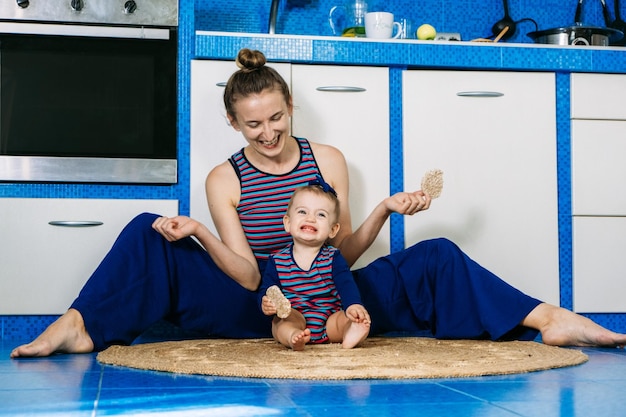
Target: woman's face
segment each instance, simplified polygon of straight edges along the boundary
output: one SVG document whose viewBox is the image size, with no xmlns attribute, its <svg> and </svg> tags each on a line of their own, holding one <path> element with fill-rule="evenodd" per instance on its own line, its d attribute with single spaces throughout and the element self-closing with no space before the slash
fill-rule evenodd
<svg viewBox="0 0 626 417">
<path fill-rule="evenodd" d="M 234 128 L 241 132 L 246 140 L 253 149 L 261 154 L 268 156 L 279 154 L 285 146 L 286 139 L 290 136 L 290 118 L 292 114 L 292 108 L 291 103 L 286 103 L 282 94 L 279 90 L 265 90 L 260 93 L 237 100 L 234 105 L 235 117 L 229 116 L 229 120 Z"/>
</svg>

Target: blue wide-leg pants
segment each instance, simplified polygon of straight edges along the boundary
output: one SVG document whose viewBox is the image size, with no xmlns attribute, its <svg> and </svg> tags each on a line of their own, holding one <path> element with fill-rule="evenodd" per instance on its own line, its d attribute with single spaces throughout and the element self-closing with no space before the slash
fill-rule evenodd
<svg viewBox="0 0 626 417">
<path fill-rule="evenodd" d="M 171 244 L 150 226 L 158 216 L 144 213 L 133 219 L 122 231 L 111 249 L 86 283 L 71 307 L 79 311 L 83 317 L 86 328 L 94 343 L 96 350 L 101 350 L 113 344 L 129 344 L 150 326 L 161 320 L 166 320 L 188 331 L 201 333 L 210 336 L 250 338 L 261 337 L 271 337 L 271 318 L 263 315 L 258 307 L 256 292 L 245 289 L 220 270 L 207 253 L 196 241 L 188 238 Z"/>
<path fill-rule="evenodd" d="M 86 283 L 71 307 L 80 312 L 97 351 L 114 344 L 128 344 L 153 324 L 161 320 L 166 320 L 184 329 L 212 337 L 239 338 L 271 337 L 271 318 L 264 316 L 258 307 L 256 293 L 245 289 L 221 271 L 202 247 L 191 237 L 171 244 L 150 227 L 157 215 L 143 213 L 132 220 L 121 233 L 111 249 Z M 419 243 L 405 250 L 379 259 L 354 273 L 363 301 L 372 318 L 372 334 L 392 332 L 412 332 L 428 330 L 437 338 L 534 339 L 536 331 L 519 327 L 518 323 L 541 302 L 518 291 L 473 261 L 451 242 L 444 238 Z"/>
<path fill-rule="evenodd" d="M 520 326 L 520 322 L 541 302 L 517 290 L 471 259 L 452 242 L 442 238 L 420 242 L 406 249 L 378 259 L 366 267 L 353 273 L 360 290 L 363 302 L 372 317 L 372 334 L 391 332 L 418 332 L 427 330 L 436 338 L 511 340 L 533 340 L 539 331 Z"/>
</svg>

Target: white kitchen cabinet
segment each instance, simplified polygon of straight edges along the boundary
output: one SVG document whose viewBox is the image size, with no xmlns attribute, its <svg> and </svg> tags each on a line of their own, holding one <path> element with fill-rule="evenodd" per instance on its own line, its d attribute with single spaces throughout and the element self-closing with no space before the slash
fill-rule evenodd
<svg viewBox="0 0 626 417">
<path fill-rule="evenodd" d="M 623 98 L 626 97 L 626 76 L 623 74 L 591 74 L 573 73 L 570 77 L 571 118 L 576 119 L 619 120 L 626 120 L 626 106 L 623 105 Z"/>
<path fill-rule="evenodd" d="M 626 216 L 626 188 L 624 184 L 626 177 L 626 121 L 610 120 L 572 120 L 572 152 L 572 215 L 607 215 Z"/>
<path fill-rule="evenodd" d="M 573 221 L 573 282 L 574 310 L 578 312 L 593 313 L 623 313 L 626 309 L 626 303 L 624 299 L 626 292 L 626 217 L 574 216 Z"/>
<path fill-rule="evenodd" d="M 559 275 L 556 134 L 555 75 L 550 73 L 485 72 L 408 70 L 403 72 L 403 135 L 404 185 L 406 190 L 419 190 L 423 174 L 430 169 L 444 170 L 444 185 L 441 197 L 433 201 L 430 210 L 405 219 L 406 245 L 429 238 L 446 237 L 458 244 L 469 256 L 517 288 L 535 297 L 559 305 Z"/>
<path fill-rule="evenodd" d="M 377 204 L 389 195 L 390 172 L 389 159 L 389 69 L 381 67 L 292 65 L 292 90 L 294 103 L 293 134 L 317 142 L 334 146 L 342 151 L 347 161 L 350 178 L 350 205 L 354 230 L 361 225 Z M 353 267 L 357 268 L 366 265 L 378 257 L 389 254 L 390 248 L 390 228 L 387 222 L 372 245 Z"/>
<path fill-rule="evenodd" d="M 626 284 L 626 194 L 623 183 L 626 176 L 626 110 L 620 101 L 626 92 L 626 76 L 615 74 L 571 74 L 572 193 L 573 235 L 572 255 L 573 259 L 573 303 L 575 312 L 604 313 L 626 312 L 626 305 L 623 296 Z"/>
<path fill-rule="evenodd" d="M 291 86 L 294 104 L 294 114 L 292 120 L 292 133 L 296 136 L 304 137 L 312 141 L 333 145 L 341 150 L 347 158 L 350 177 L 352 218 L 354 227 L 358 227 L 375 206 L 389 194 L 389 81 L 387 68 L 372 68 L 340 66 L 311 66 L 271 63 Z M 230 127 L 225 116 L 222 85 L 236 69 L 234 63 L 225 61 L 192 61 L 191 88 L 191 216 L 207 224 L 211 230 L 215 231 L 207 206 L 204 189 L 204 182 L 208 172 L 246 144 L 241 134 Z M 389 253 L 389 226 L 386 225 L 373 245 L 354 267 L 359 267 L 378 257 Z"/>
<path fill-rule="evenodd" d="M 0 314 L 14 315 L 23 314 L 61 314 L 65 312 L 91 274 L 105 255 L 122 229 L 133 217 L 142 212 L 152 212 L 170 216 L 178 214 L 178 200 L 126 200 L 3 198 L 0 202 L 0 230 L 2 238 L 0 245 Z M 98 222 L 103 224 L 78 227 L 75 222 Z M 75 227 L 52 225 L 48 222 L 71 222 Z"/>
</svg>

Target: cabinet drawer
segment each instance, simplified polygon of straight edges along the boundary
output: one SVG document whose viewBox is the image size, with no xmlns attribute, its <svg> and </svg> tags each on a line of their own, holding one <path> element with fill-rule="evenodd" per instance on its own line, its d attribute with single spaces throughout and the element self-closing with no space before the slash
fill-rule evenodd
<svg viewBox="0 0 626 417">
<path fill-rule="evenodd" d="M 626 238 L 626 217 L 573 217 L 573 284 L 574 308 L 576 312 L 599 313 L 624 312 L 626 308 L 626 302 L 623 297 L 626 292 Z"/>
<path fill-rule="evenodd" d="M 626 97 L 626 76 L 618 74 L 571 74 L 571 117 L 577 119 L 609 119 L 626 120 L 626 106 L 623 105 L 623 98 Z"/>
<path fill-rule="evenodd" d="M 3 238 L 0 245 L 0 314 L 60 314 L 65 312 L 85 282 L 110 248 L 123 227 L 137 214 L 147 211 L 170 216 L 178 213 L 178 202 L 174 200 L 107 200 L 85 199 L 10 199 L 0 199 L 0 230 Z M 89 221 L 102 222 L 100 226 L 84 227 L 64 227 L 49 225 L 50 221 Z"/>
<path fill-rule="evenodd" d="M 572 209 L 574 215 L 626 215 L 626 188 L 623 183 L 626 176 L 626 121 L 573 120 L 572 125 L 572 194 L 573 204 Z"/>
</svg>

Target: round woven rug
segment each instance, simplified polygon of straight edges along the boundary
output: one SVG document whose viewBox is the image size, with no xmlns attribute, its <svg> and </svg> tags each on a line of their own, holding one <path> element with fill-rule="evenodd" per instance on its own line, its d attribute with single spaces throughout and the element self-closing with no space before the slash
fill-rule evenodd
<svg viewBox="0 0 626 417">
<path fill-rule="evenodd" d="M 307 345 L 304 351 L 295 352 L 270 339 L 209 339 L 151 343 L 128 346 L 113 346 L 98 354 L 97 358 L 101 363 L 142 369 L 189 374 L 238 377 L 296 379 L 340 380 L 351 379 L 403 379 L 463 377 L 520 373 L 577 365 L 586 362 L 589 357 L 577 350 L 554 347 L 534 342 L 501 342 L 458 340 L 438 340 L 430 338 L 395 337 L 391 338 L 369 338 L 360 346 L 354 349 L 342 349 L 340 344 Z"/>
</svg>

